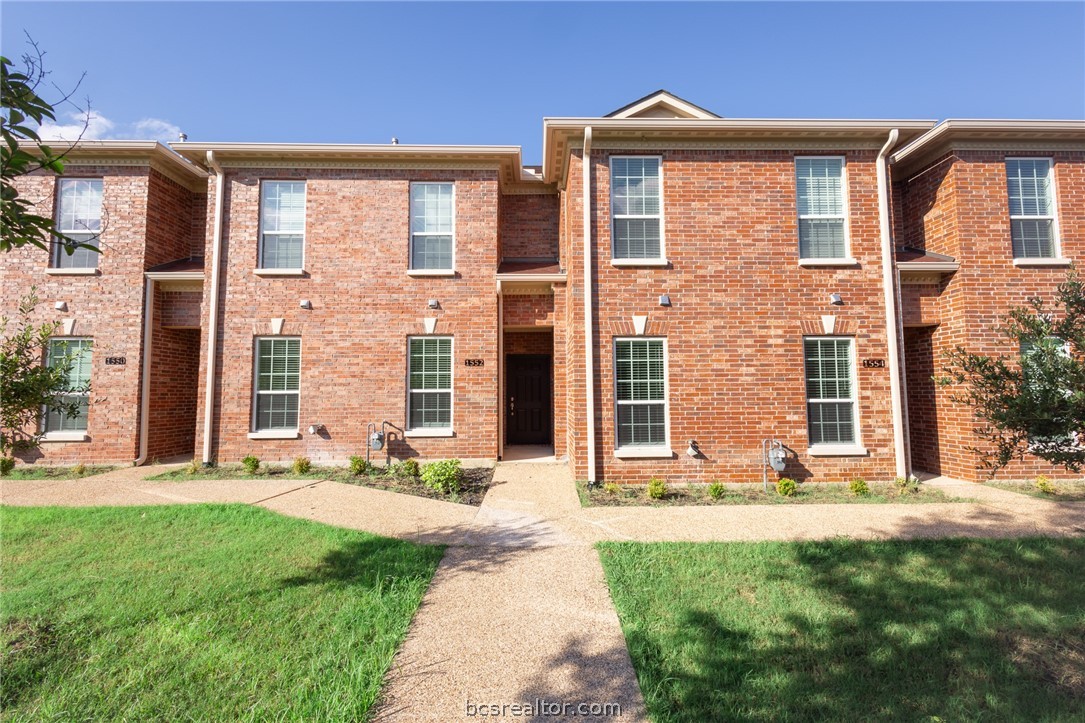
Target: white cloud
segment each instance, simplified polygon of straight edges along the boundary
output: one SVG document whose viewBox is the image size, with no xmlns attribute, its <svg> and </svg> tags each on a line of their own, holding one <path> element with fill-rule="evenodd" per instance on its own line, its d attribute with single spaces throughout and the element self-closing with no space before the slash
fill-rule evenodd
<svg viewBox="0 0 1085 723">
<path fill-rule="evenodd" d="M 133 123 L 119 124 L 92 110 L 89 114 L 74 112 L 68 114 L 63 118 L 71 123 L 61 123 L 47 122 L 41 125 L 38 131 L 43 140 L 61 140 L 70 142 L 82 138 L 82 140 L 156 140 L 164 142 L 176 141 L 181 128 L 168 121 L 156 118 L 144 118 Z"/>
</svg>

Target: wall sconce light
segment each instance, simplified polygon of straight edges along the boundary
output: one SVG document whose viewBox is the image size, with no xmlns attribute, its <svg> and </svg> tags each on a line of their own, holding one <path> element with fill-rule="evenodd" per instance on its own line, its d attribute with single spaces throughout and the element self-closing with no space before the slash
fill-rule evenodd
<svg viewBox="0 0 1085 723">
<path fill-rule="evenodd" d="M 307 299 L 302 299 L 299 303 L 300 308 L 308 310 L 312 310 L 313 306 L 311 301 Z"/>
<path fill-rule="evenodd" d="M 829 297 L 830 304 L 839 306 L 844 303 L 840 294 L 838 293 L 831 293 Z"/>
<path fill-rule="evenodd" d="M 701 453 L 695 440 L 690 440 L 687 447 L 686 454 L 690 457 L 695 458 L 701 455 Z"/>
<path fill-rule="evenodd" d="M 671 307 L 671 300 L 669 294 L 663 294 L 659 296 L 659 305 L 663 307 Z"/>
<path fill-rule="evenodd" d="M 53 308 L 57 311 L 65 312 L 68 310 L 68 306 L 66 302 L 62 301 L 56 301 Z"/>
<path fill-rule="evenodd" d="M 429 309 L 439 309 L 440 307 L 439 301 L 436 299 L 429 299 L 427 303 Z"/>
<path fill-rule="evenodd" d="M 313 435 L 317 434 L 324 429 L 324 425 L 317 423 L 309 425 L 308 430 L 308 434 Z"/>
</svg>

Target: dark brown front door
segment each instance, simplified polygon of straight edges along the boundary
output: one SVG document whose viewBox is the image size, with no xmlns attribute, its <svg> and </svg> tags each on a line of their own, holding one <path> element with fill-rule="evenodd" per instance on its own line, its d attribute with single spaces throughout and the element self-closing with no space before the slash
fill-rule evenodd
<svg viewBox="0 0 1085 723">
<path fill-rule="evenodd" d="M 552 436 L 551 409 L 551 357 L 547 355 L 529 355 L 511 354 L 506 356 L 506 418 L 507 444 L 550 444 Z"/>
</svg>

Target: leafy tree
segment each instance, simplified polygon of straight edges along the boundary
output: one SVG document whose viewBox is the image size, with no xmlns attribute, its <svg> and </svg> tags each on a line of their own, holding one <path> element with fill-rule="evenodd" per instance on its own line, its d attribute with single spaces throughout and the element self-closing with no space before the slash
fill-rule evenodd
<svg viewBox="0 0 1085 723">
<path fill-rule="evenodd" d="M 994 447 L 983 449 L 971 447 L 992 474 L 1026 452 L 1074 472 L 1081 471 L 1085 465 L 1085 283 L 1072 269 L 1065 282 L 1059 284 L 1053 305 L 1050 309 L 1041 298 L 1031 298 L 1027 306 L 1011 309 L 1000 331 L 1013 351 L 996 357 L 974 354 L 959 347 L 948 353 L 943 375 L 935 379 L 940 386 L 953 387 L 952 401 L 972 408 L 977 423 L 976 434 Z"/>
<path fill-rule="evenodd" d="M 23 68 L 16 68 L 8 58 L 0 56 L 0 174 L 2 181 L 0 193 L 0 250 L 4 252 L 30 244 L 47 251 L 50 237 L 60 238 L 69 254 L 81 247 L 98 249 L 95 245 L 71 239 L 56 232 L 53 219 L 34 213 L 34 201 L 21 196 L 15 184 L 15 178 L 40 169 L 47 169 L 59 174 L 64 170 L 63 161 L 66 151 L 58 152 L 43 142 L 36 129 L 46 121 L 55 120 L 54 106 L 68 102 L 75 91 L 65 94 L 53 104 L 47 101 L 37 92 L 48 76 L 43 66 L 43 53 L 33 40 L 28 40 L 32 50 L 23 56 Z M 89 106 L 83 129 L 84 133 L 90 118 Z"/>
<path fill-rule="evenodd" d="M 44 364 L 43 353 L 58 326 L 58 322 L 34 323 L 30 317 L 40 301 L 33 289 L 19 301 L 17 324 L 10 334 L 8 330 L 11 320 L 5 316 L 0 319 L 0 422 L 0 458 L 10 457 L 13 452 L 35 448 L 39 445 L 42 434 L 38 422 L 43 408 L 52 408 L 69 418 L 79 416 L 80 402 L 65 398 L 66 394 L 87 392 L 89 387 L 71 388 L 69 378 L 75 359 L 70 355 L 50 358 L 49 364 Z"/>
</svg>

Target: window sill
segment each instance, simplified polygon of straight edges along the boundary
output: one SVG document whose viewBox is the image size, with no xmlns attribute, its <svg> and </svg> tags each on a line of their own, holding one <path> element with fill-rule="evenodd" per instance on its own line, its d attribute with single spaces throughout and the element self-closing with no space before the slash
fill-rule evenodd
<svg viewBox="0 0 1085 723">
<path fill-rule="evenodd" d="M 849 445 L 845 444 L 841 445 L 826 444 L 822 445 L 813 445 L 809 447 L 807 451 L 809 455 L 813 457 L 834 456 L 867 456 L 868 452 L 866 448 L 858 445 Z"/>
<path fill-rule="evenodd" d="M 441 437 L 454 437 L 454 430 L 450 428 L 423 428 L 421 429 L 409 429 L 404 431 L 404 437 L 410 438 L 413 437 L 423 438 L 430 437 L 436 438 Z"/>
<path fill-rule="evenodd" d="M 857 267 L 861 264 L 855 259 L 847 256 L 847 258 L 800 258 L 798 262 L 799 266 L 808 268 L 813 267 Z"/>
<path fill-rule="evenodd" d="M 1061 258 L 1014 258 L 1013 265 L 1019 267 L 1069 267 L 1072 263 L 1071 259 Z"/>
<path fill-rule="evenodd" d="M 266 431 L 251 432 L 247 434 L 248 439 L 255 440 L 272 440 L 295 439 L 300 438 L 300 433 L 296 430 L 264 430 Z"/>
<path fill-rule="evenodd" d="M 285 268 L 281 269 L 275 268 L 259 268 L 253 270 L 254 275 L 262 277 L 300 277 L 306 274 L 305 270 L 300 268 Z"/>
<path fill-rule="evenodd" d="M 614 450 L 614 457 L 621 459 L 669 459 L 674 457 L 673 451 L 668 446 L 653 446 L 649 447 L 629 447 L 619 448 Z"/>
<path fill-rule="evenodd" d="M 89 436 L 84 431 L 74 431 L 70 432 L 53 432 L 47 433 L 39 440 L 43 443 L 70 442 L 85 442 L 89 440 Z"/>
<path fill-rule="evenodd" d="M 665 267 L 669 265 L 669 260 L 665 258 L 653 259 L 649 258 L 641 259 L 617 259 L 611 258 L 611 265 L 617 267 Z"/>
<path fill-rule="evenodd" d="M 442 269 L 410 269 L 406 272 L 408 276 L 415 277 L 454 277 L 456 274 L 455 270 L 451 269 L 446 270 Z"/>
<path fill-rule="evenodd" d="M 44 270 L 47 275 L 66 276 L 93 276 L 100 275 L 99 268 L 55 268 L 51 267 Z"/>
</svg>

